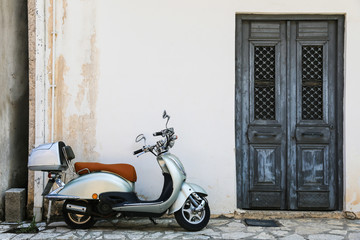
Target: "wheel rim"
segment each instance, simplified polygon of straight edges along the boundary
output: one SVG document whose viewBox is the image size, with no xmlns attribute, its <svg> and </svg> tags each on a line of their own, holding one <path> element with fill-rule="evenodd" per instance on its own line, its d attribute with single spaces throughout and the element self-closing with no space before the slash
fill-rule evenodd
<svg viewBox="0 0 360 240">
<path fill-rule="evenodd" d="M 91 218 L 91 216 L 87 215 L 78 214 L 74 213 L 67 213 L 70 220 L 75 223 L 78 224 L 84 224 L 88 222 Z"/>
<path fill-rule="evenodd" d="M 182 208 L 182 215 L 187 222 L 191 224 L 197 224 L 203 221 L 205 217 L 205 208 L 199 211 L 195 211 L 195 207 L 190 200 L 191 199 L 187 199 Z"/>
</svg>

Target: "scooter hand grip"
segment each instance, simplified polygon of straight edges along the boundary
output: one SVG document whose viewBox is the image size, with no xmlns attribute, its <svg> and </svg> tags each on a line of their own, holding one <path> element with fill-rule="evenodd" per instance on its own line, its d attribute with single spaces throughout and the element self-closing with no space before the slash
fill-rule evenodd
<svg viewBox="0 0 360 240">
<path fill-rule="evenodd" d="M 135 153 L 132 154 L 136 155 L 144 151 L 142 150 L 144 149 L 140 149 L 133 152 Z"/>
<path fill-rule="evenodd" d="M 162 136 L 163 132 L 162 134 L 162 131 L 158 132 L 153 133 L 153 136 Z"/>
</svg>

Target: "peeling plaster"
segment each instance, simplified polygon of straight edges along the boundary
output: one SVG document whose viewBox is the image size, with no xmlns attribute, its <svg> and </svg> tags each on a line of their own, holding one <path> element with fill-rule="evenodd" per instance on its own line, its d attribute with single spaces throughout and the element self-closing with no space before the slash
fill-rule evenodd
<svg viewBox="0 0 360 240">
<path fill-rule="evenodd" d="M 70 122 L 68 131 L 69 131 L 71 138 L 77 139 L 81 139 L 82 150 L 83 150 L 82 156 L 85 161 L 94 161 L 98 160 L 99 154 L 94 150 L 96 146 L 96 105 L 98 93 L 99 65 L 99 51 L 96 46 L 96 33 L 93 33 L 90 39 L 90 62 L 82 64 L 82 74 L 83 78 L 78 86 L 79 90 L 77 94 L 75 104 L 79 111 L 84 106 L 88 106 L 89 113 L 78 114 L 74 114 L 69 117 Z"/>
<path fill-rule="evenodd" d="M 55 69 L 55 81 L 56 85 L 55 92 L 55 115 L 54 140 L 58 141 L 62 140 L 73 147 L 77 156 L 81 156 L 76 160 L 89 161 L 93 161 L 97 160 L 99 155 L 93 150 L 96 146 L 96 112 L 97 90 L 97 84 L 99 76 L 99 52 L 96 46 L 96 32 L 94 29 L 86 44 L 90 45 L 89 53 L 89 57 L 85 58 L 84 62 L 81 66 L 81 80 L 71 78 L 74 76 L 67 76 L 70 68 L 67 63 L 66 58 L 68 52 L 62 52 L 62 43 L 56 34 L 56 43 L 57 47 L 56 51 L 59 56 L 56 56 Z M 53 4 L 51 0 L 48 11 L 47 24 L 48 44 L 49 54 L 47 64 L 48 78 L 49 86 L 52 81 L 52 56 L 54 49 L 52 45 L 53 19 L 52 10 Z M 57 19 L 62 19 L 62 35 L 65 28 L 66 22 L 68 4 L 67 0 L 62 0 L 62 14 L 57 15 Z M 51 89 L 48 89 L 47 128 L 50 133 L 51 130 Z M 70 89 L 67 83 L 78 83 L 77 91 L 73 92 L 75 88 Z M 75 105 L 77 114 L 71 113 L 70 109 Z M 95 9 L 90 14 L 93 21 L 95 18 Z M 70 66 L 73 68 L 79 67 L 77 66 Z"/>
<path fill-rule="evenodd" d="M 63 0 L 62 3 L 63 14 L 62 19 L 62 25 L 66 24 L 65 23 L 65 20 L 67 16 L 67 9 L 68 5 L 67 0 Z"/>
<path fill-rule="evenodd" d="M 360 193 L 359 189 L 360 183 L 360 177 L 358 173 L 358 168 L 350 168 L 352 169 L 347 168 L 346 175 L 347 175 L 346 180 L 346 196 L 345 200 L 346 204 L 346 210 L 350 211 L 359 212 L 360 212 Z"/>
<path fill-rule="evenodd" d="M 64 56 L 60 55 L 56 60 L 55 67 L 55 77 L 56 81 L 55 98 L 55 110 L 54 115 L 55 113 L 54 139 L 58 140 L 62 140 L 64 135 L 66 131 L 64 124 L 65 113 L 66 109 L 69 104 L 69 95 L 68 90 L 67 92 L 68 87 L 65 82 L 65 76 L 69 68 L 66 64 Z M 51 103 L 49 100 L 49 110 L 49 114 L 51 114 Z M 51 91 L 48 92 L 49 98 L 51 100 Z M 51 121 L 51 117 L 48 117 L 49 121 Z M 50 128 L 52 123 L 49 123 Z"/>
</svg>

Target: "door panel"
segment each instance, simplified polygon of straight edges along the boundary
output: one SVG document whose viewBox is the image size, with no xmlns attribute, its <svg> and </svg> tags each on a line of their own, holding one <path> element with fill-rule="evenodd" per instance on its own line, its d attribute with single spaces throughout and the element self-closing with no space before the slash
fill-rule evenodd
<svg viewBox="0 0 360 240">
<path fill-rule="evenodd" d="M 279 145 L 275 145 L 271 146 L 270 144 L 263 145 L 259 144 L 251 144 L 250 147 L 250 159 L 252 160 L 250 164 L 251 199 L 250 203 L 252 208 L 279 208 L 281 205 L 281 171 L 279 170 L 281 165 L 281 149 Z"/>
<path fill-rule="evenodd" d="M 260 209 L 304 209 L 329 210 L 338 208 L 337 198 L 336 143 L 336 108 L 336 87 L 337 35 L 337 21 L 333 20 L 272 20 L 251 20 L 241 20 L 240 39 L 237 54 L 238 70 L 237 95 L 237 122 L 237 153 L 239 166 L 238 177 L 240 195 L 239 200 L 241 208 Z"/>
<path fill-rule="evenodd" d="M 334 123 L 335 119 L 334 98 L 335 94 L 334 90 L 335 80 L 331 75 L 330 65 L 333 65 L 336 60 L 335 53 L 335 44 L 336 38 L 334 29 L 335 21 L 294 21 L 289 25 L 296 30 L 297 34 L 290 37 L 290 44 L 296 45 L 296 77 L 290 79 L 290 83 L 296 84 L 296 107 L 288 110 L 289 114 L 296 114 L 296 124 L 291 132 L 295 131 L 295 136 L 294 141 L 290 141 L 290 145 L 296 147 L 296 156 L 290 154 L 287 161 L 292 164 L 297 166 L 296 177 L 294 172 L 290 172 L 291 179 L 297 179 L 297 184 L 291 185 L 289 191 L 297 200 L 289 203 L 290 209 L 336 209 L 336 202 L 333 200 L 336 196 L 336 182 L 332 176 L 336 175 L 334 151 L 335 145 Z"/>
<path fill-rule="evenodd" d="M 286 96 L 285 77 L 285 68 L 282 66 L 286 56 L 282 53 L 285 51 L 285 22 L 258 22 L 256 21 L 247 23 L 250 29 L 250 35 L 248 40 L 249 62 L 249 78 L 248 82 L 250 102 L 249 103 L 249 120 L 247 132 L 249 152 L 249 185 L 250 199 L 249 204 L 250 208 L 263 208 L 272 209 L 285 208 L 285 175 L 282 173 L 285 172 L 286 141 L 284 140 L 286 124 L 285 114 L 281 110 Z"/>
</svg>

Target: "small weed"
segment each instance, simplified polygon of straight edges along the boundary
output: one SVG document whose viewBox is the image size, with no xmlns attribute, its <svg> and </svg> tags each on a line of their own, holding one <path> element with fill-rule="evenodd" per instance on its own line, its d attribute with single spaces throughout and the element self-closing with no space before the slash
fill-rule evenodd
<svg viewBox="0 0 360 240">
<path fill-rule="evenodd" d="M 39 231 L 39 230 L 36 225 L 35 219 L 35 215 L 32 219 L 32 220 L 29 226 L 27 227 L 18 228 L 12 229 L 6 232 L 17 233 L 38 233 Z"/>
</svg>

